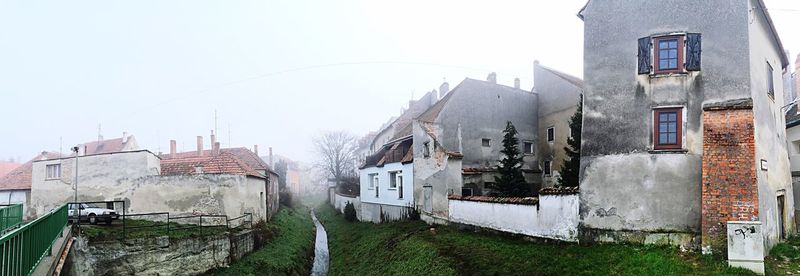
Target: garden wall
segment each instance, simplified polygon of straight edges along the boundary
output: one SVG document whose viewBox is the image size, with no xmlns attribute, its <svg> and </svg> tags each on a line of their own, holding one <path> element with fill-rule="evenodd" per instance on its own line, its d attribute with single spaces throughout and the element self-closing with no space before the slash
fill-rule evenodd
<svg viewBox="0 0 800 276">
<path fill-rule="evenodd" d="M 449 218 L 451 223 L 456 223 L 476 226 L 510 233 L 519 234 L 535 237 L 577 242 L 579 215 L 579 201 L 577 189 L 561 189 L 549 188 L 541 191 L 539 197 L 521 198 L 490 197 L 484 196 L 469 196 L 449 195 Z"/>
<path fill-rule="evenodd" d="M 344 213 L 344 209 L 347 202 L 352 202 L 354 205 L 356 211 L 357 217 L 360 220 L 362 212 L 361 208 L 361 204 L 360 197 L 356 196 L 355 197 L 346 195 L 339 194 L 335 192 L 333 205 L 340 213 Z"/>
</svg>

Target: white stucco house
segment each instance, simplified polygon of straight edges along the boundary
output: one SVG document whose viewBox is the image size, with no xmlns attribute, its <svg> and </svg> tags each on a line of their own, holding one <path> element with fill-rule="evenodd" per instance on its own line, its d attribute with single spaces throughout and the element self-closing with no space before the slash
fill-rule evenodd
<svg viewBox="0 0 800 276">
<path fill-rule="evenodd" d="M 399 220 L 407 217 L 413 206 L 413 152 L 412 145 L 413 141 L 409 128 L 408 134 L 388 142 L 375 153 L 367 157 L 365 163 L 359 170 L 360 178 L 361 220 L 378 223 L 386 221 Z"/>
</svg>

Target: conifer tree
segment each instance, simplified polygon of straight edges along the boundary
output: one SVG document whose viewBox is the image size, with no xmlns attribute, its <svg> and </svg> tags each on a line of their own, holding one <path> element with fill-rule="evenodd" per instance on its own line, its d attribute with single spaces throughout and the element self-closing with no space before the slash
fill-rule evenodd
<svg viewBox="0 0 800 276">
<path fill-rule="evenodd" d="M 518 132 L 512 123 L 509 121 L 504 132 L 504 137 L 502 142 L 503 146 L 501 153 L 504 154 L 504 158 L 500 160 L 497 170 L 500 175 L 495 177 L 495 188 L 500 195 L 505 196 L 510 196 L 521 197 L 530 195 L 530 191 L 522 173 L 522 155 L 519 149 L 519 140 L 517 137 Z"/>
<path fill-rule="evenodd" d="M 567 141 L 568 146 L 564 147 L 567 158 L 562 165 L 560 171 L 560 176 L 558 180 L 558 186 L 576 187 L 579 186 L 581 140 L 582 118 L 582 96 L 581 94 L 575 114 L 571 117 L 570 126 L 571 135 Z"/>
</svg>

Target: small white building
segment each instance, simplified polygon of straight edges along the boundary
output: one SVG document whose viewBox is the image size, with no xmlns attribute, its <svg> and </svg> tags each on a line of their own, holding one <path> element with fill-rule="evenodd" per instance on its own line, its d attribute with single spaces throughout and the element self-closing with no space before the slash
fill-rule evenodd
<svg viewBox="0 0 800 276">
<path fill-rule="evenodd" d="M 391 141 L 384 145 L 374 154 L 366 158 L 366 163 L 359 169 L 360 179 L 361 220 L 378 223 L 386 221 L 398 220 L 406 218 L 412 210 L 414 201 L 413 196 L 413 154 L 412 146 L 413 140 L 410 134 Z"/>
</svg>

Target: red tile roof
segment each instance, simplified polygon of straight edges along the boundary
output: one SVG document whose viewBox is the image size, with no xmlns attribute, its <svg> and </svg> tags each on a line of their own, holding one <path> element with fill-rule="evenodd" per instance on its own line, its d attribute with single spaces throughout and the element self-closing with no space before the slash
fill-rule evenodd
<svg viewBox="0 0 800 276">
<path fill-rule="evenodd" d="M 217 156 L 212 155 L 181 157 L 161 160 L 161 175 L 182 175 L 205 174 L 223 174 L 244 175 L 265 178 L 265 176 L 257 171 L 231 152 L 222 152 Z M 201 168 L 199 174 L 197 168 Z"/>
<path fill-rule="evenodd" d="M 465 196 L 452 194 L 448 195 L 448 199 L 453 200 L 471 201 L 493 203 L 517 204 L 524 205 L 537 205 L 539 201 L 539 197 L 503 197 L 481 196 Z"/>
<path fill-rule="evenodd" d="M 99 141 L 90 142 L 84 144 L 85 150 L 85 154 L 88 155 L 106 153 L 110 153 L 123 151 L 127 143 L 132 140 L 129 138 L 133 136 L 131 135 L 125 143 L 123 143 L 123 138 L 119 138 Z"/>
<path fill-rule="evenodd" d="M 244 147 L 237 148 L 224 148 L 220 149 L 220 153 L 227 153 L 232 155 L 251 168 L 255 170 L 265 170 L 270 172 L 274 172 L 271 167 L 252 151 Z M 161 154 L 162 164 L 163 164 L 165 160 L 187 158 L 194 157 L 198 157 L 197 151 L 190 151 L 186 152 L 177 153 L 174 157 L 169 154 Z M 203 150 L 202 157 L 209 157 L 213 155 L 212 150 Z"/>
<path fill-rule="evenodd" d="M 580 192 L 579 187 L 567 187 L 563 186 L 565 187 L 550 187 L 541 189 L 539 192 L 540 195 L 560 195 L 577 194 Z"/>
<path fill-rule="evenodd" d="M 2 161 L 0 161 L 0 177 L 4 176 L 15 169 L 21 165 L 22 164 L 17 163 Z"/>
<path fill-rule="evenodd" d="M 63 156 L 59 153 L 51 152 L 42 152 L 31 160 L 19 166 L 7 174 L 0 178 L 0 190 L 10 190 L 31 189 L 32 177 L 32 163 L 35 161 L 59 158 Z"/>
</svg>

